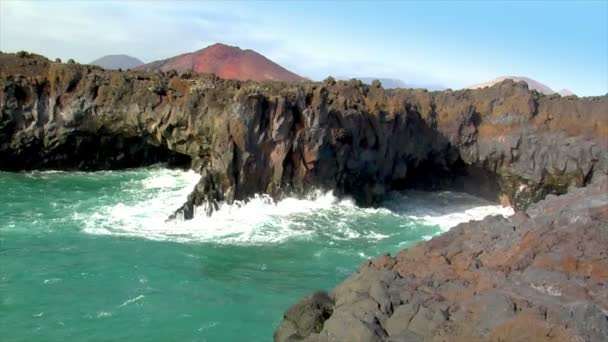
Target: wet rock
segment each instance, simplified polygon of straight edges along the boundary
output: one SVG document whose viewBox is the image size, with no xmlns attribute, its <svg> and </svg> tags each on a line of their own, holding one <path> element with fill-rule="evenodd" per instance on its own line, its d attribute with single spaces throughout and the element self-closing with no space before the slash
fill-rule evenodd
<svg viewBox="0 0 608 342">
<path fill-rule="evenodd" d="M 324 326 L 325 321 L 332 315 L 334 308 L 334 303 L 326 292 L 317 292 L 292 306 L 287 311 L 284 316 L 285 323 L 275 332 L 274 339 L 280 341 L 300 340 L 312 334 L 317 334 L 321 332 Z"/>
</svg>

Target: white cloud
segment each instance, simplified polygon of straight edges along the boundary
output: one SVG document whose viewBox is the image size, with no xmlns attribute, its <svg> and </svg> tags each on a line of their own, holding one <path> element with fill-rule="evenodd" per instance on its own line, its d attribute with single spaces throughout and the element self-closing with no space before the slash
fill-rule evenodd
<svg viewBox="0 0 608 342">
<path fill-rule="evenodd" d="M 201 37 L 214 37 L 221 36 L 225 22 L 239 22 L 234 14 L 226 15 L 209 6 L 191 11 L 173 7 L 163 2 L 87 2 L 73 1 L 67 2 L 1 1 L 0 6 L 0 49 L 9 51 L 30 50 L 54 57 L 73 57 L 84 62 L 112 53 L 129 53 L 146 60 L 165 58 L 174 54 L 185 52 L 192 48 Z"/>
<path fill-rule="evenodd" d="M 327 28 L 305 22 L 298 22 L 299 18 L 277 17 L 271 14 L 246 11 L 237 3 L 200 2 L 180 2 L 178 6 L 173 3 L 153 1 L 139 2 L 101 2 L 67 1 L 59 2 L 1 1 L 0 6 L 0 50 L 7 51 L 29 50 L 43 54 L 50 58 L 74 58 L 81 62 L 88 62 L 106 54 L 126 53 L 147 61 L 160 59 L 202 48 L 217 41 L 255 50 L 293 71 L 314 79 L 321 79 L 328 75 L 395 77 L 407 77 L 409 82 L 439 82 L 437 76 L 416 72 L 423 61 L 411 56 L 404 58 L 399 50 L 392 51 L 372 42 L 361 43 L 348 37 L 333 36 Z"/>
</svg>

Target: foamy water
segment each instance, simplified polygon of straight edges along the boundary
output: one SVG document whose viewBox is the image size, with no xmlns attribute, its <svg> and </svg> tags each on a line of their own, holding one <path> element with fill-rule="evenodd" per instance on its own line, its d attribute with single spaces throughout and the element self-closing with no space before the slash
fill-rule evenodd
<svg viewBox="0 0 608 342">
<path fill-rule="evenodd" d="M 125 201 L 104 206 L 90 214 L 75 213 L 77 219 L 82 220 L 85 233 L 96 234 L 141 237 L 147 239 L 186 242 L 211 242 L 223 244 L 257 244 L 280 243 L 290 239 L 305 239 L 322 233 L 335 240 L 362 238 L 379 240 L 388 236 L 384 233 L 376 232 L 372 229 L 363 232 L 352 228 L 359 219 L 370 216 L 391 216 L 407 222 L 413 221 L 425 225 L 439 226 L 443 232 L 460 223 L 472 220 L 479 220 L 489 215 L 511 216 L 513 210 L 466 194 L 449 192 L 430 193 L 413 191 L 402 194 L 392 194 L 383 208 L 358 208 L 350 199 L 339 199 L 330 192 L 316 191 L 304 199 L 289 198 L 276 202 L 266 195 L 257 195 L 245 202 L 236 202 L 230 205 L 224 204 L 210 217 L 197 210 L 192 220 L 165 220 L 175 209 L 181 206 L 201 176 L 191 171 L 157 170 L 144 179 L 128 182 L 121 191 L 134 196 L 121 196 Z M 331 223 L 332 229 L 327 229 L 327 223 Z"/>
<path fill-rule="evenodd" d="M 431 238 L 459 222 L 481 218 L 489 214 L 510 214 L 511 210 L 464 194 L 445 192 L 438 193 L 410 192 L 392 195 L 381 208 L 359 208 L 347 199 L 338 199 L 328 192 L 317 192 L 305 199 L 288 198 L 275 203 L 265 196 L 258 196 L 246 202 L 223 206 L 211 218 L 198 213 L 193 220 L 166 222 L 167 217 L 184 202 L 200 176 L 194 173 L 152 167 L 111 172 L 62 172 L 0 173 L 0 250 L 1 254 L 0 305 L 9 314 L 0 316 L 3 341 L 155 340 L 240 341 L 244 330 L 251 341 L 268 341 L 284 312 L 296 299 L 320 289 L 330 290 L 358 268 L 364 260 L 385 253 L 395 253 L 422 240 Z"/>
</svg>

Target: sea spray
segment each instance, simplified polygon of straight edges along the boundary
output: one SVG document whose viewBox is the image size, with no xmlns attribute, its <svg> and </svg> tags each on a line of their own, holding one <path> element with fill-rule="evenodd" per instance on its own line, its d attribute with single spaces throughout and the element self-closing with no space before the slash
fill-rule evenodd
<svg viewBox="0 0 608 342">
<path fill-rule="evenodd" d="M 237 201 L 231 204 L 223 203 L 212 216 L 208 216 L 202 211 L 196 211 L 193 220 L 166 220 L 173 210 L 181 205 L 200 177 L 192 171 L 164 170 L 154 170 L 148 177 L 126 183 L 122 190 L 127 198 L 119 202 L 100 207 L 88 217 L 82 219 L 85 233 L 140 237 L 149 239 L 185 242 L 212 242 L 230 244 L 251 244 L 280 243 L 291 238 L 305 239 L 317 235 L 319 229 L 324 229 L 323 234 L 330 234 L 333 239 L 359 238 L 363 235 L 352 227 L 360 218 L 388 216 L 398 220 L 418 222 L 422 225 L 438 226 L 444 231 L 457 224 L 471 220 L 479 220 L 488 215 L 512 215 L 512 210 L 463 193 L 443 192 L 433 193 L 413 191 L 402 193 L 392 193 L 383 208 L 359 208 L 349 199 L 339 199 L 330 192 L 316 191 L 303 198 L 286 198 L 275 203 L 268 195 L 256 195 L 246 201 Z M 387 237 L 384 233 L 367 230 L 364 237 L 372 240 Z M 327 230 L 328 225 L 335 231 Z"/>
</svg>

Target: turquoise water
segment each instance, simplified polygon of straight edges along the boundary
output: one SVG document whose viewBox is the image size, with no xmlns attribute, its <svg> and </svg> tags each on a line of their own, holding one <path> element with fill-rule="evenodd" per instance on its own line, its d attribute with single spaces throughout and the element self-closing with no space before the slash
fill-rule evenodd
<svg viewBox="0 0 608 342">
<path fill-rule="evenodd" d="M 427 239 L 457 222 L 504 210 L 466 195 L 452 193 L 395 195 L 383 209 L 359 209 L 349 201 L 339 201 L 329 194 L 319 193 L 307 200 L 288 199 L 275 204 L 261 196 L 245 204 L 224 207 L 213 218 L 197 217 L 191 221 L 164 222 L 165 218 L 183 202 L 199 177 L 193 173 L 154 167 L 117 172 L 73 173 L 59 172 L 0 173 L 0 330 L 3 341 L 110 341 L 114 340 L 157 341 L 269 341 L 285 310 L 297 299 L 317 289 L 331 289 L 369 257 L 389 252 L 393 253 L 423 239 Z"/>
</svg>

